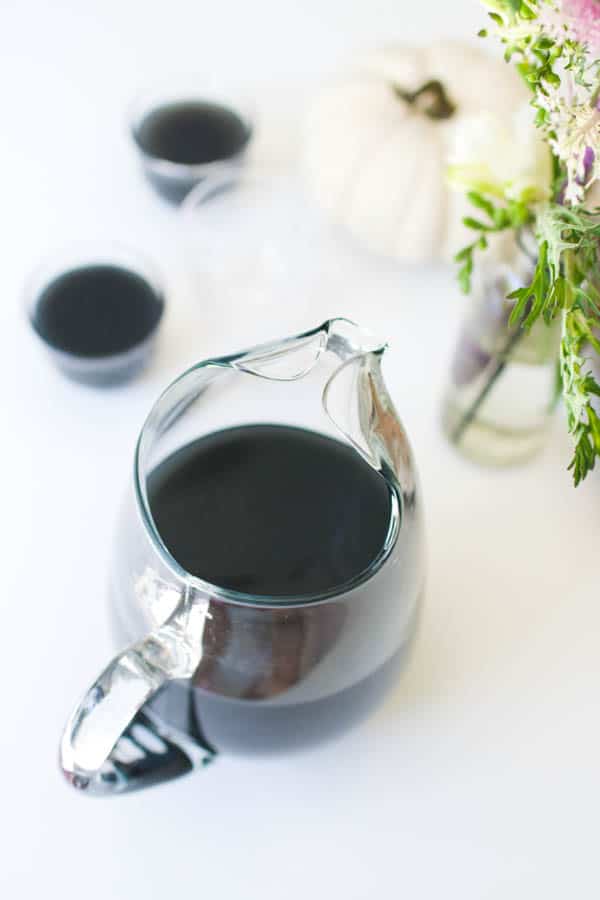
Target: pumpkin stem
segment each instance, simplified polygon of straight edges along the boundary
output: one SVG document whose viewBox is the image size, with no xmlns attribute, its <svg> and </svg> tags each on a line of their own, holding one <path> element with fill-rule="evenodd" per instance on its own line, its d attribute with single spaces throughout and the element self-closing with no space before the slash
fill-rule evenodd
<svg viewBox="0 0 600 900">
<path fill-rule="evenodd" d="M 442 120 L 451 118 L 457 107 L 451 102 L 441 81 L 435 79 L 426 82 L 414 92 L 405 90 L 396 84 L 392 85 L 394 93 L 397 97 L 433 120 Z"/>
</svg>

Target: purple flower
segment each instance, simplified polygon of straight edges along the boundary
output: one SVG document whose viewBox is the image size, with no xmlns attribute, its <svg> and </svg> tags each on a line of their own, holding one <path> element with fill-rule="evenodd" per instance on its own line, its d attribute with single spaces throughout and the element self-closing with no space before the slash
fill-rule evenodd
<svg viewBox="0 0 600 900">
<path fill-rule="evenodd" d="M 586 184 L 591 175 L 595 159 L 595 152 L 591 147 L 587 146 L 584 152 L 582 163 L 583 170 L 582 173 L 582 184 Z"/>
</svg>

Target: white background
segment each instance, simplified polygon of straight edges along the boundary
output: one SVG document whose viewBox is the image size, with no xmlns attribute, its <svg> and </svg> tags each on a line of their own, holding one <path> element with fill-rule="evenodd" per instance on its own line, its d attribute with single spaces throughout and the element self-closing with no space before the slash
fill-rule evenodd
<svg viewBox="0 0 600 900">
<path fill-rule="evenodd" d="M 196 359 L 244 344 L 234 323 L 229 336 L 188 283 L 176 214 L 151 195 L 138 174 L 123 124 L 127 104 L 139 88 L 176 73 L 194 73 L 200 84 L 219 84 L 255 97 L 271 147 L 294 142 L 290 130 L 319 79 L 355 47 L 392 39 L 427 41 L 440 36 L 473 34 L 484 21 L 475 1 L 401 0 L 252 0 L 200 0 L 75 2 L 0 0 L 0 203 L 1 241 L 0 362 L 2 401 L 0 656 L 0 895 L 4 898 L 274 898 L 432 898 L 525 900 L 598 896 L 600 605 L 598 586 L 600 483 L 596 477 L 575 493 L 564 470 L 570 449 L 560 424 L 545 455 L 527 468 L 489 472 L 462 461 L 444 443 L 438 427 L 439 396 L 461 309 L 451 272 L 443 269 L 398 270 L 395 289 L 340 299 L 316 298 L 309 326 L 331 312 L 350 313 L 393 342 L 386 376 L 419 458 L 427 507 L 430 573 L 424 624 L 411 664 L 389 701 L 368 723 L 341 741 L 301 757 L 264 762 L 222 758 L 210 771 L 172 785 L 119 800 L 93 801 L 74 795 L 60 779 L 56 762 L 58 738 L 69 708 L 112 651 L 106 622 L 105 587 L 115 513 L 130 469 L 135 436 L 154 397 L 178 371 Z M 150 371 L 131 386 L 106 394 L 70 384 L 52 370 L 29 332 L 19 303 L 23 281 L 33 264 L 52 247 L 89 237 L 124 239 L 150 252 L 166 274 L 170 301 L 161 351 Z M 287 315 L 283 296 L 278 325 Z"/>
</svg>

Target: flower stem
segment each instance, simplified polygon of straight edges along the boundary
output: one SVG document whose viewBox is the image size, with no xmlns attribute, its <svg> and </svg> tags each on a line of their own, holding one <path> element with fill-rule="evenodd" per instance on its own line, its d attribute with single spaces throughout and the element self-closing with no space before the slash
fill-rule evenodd
<svg viewBox="0 0 600 900">
<path fill-rule="evenodd" d="M 575 281 L 575 260 L 573 250 L 566 250 L 563 255 L 563 262 L 565 278 L 565 307 L 568 311 L 572 307 L 574 299 L 573 285 Z"/>
<path fill-rule="evenodd" d="M 425 82 L 417 91 L 407 91 L 397 84 L 392 85 L 395 95 L 412 107 L 421 111 L 428 117 L 434 120 L 442 120 L 451 118 L 457 109 L 450 99 L 442 82 L 436 79 Z"/>
<path fill-rule="evenodd" d="M 525 330 L 520 324 L 514 331 L 510 333 L 504 346 L 498 355 L 498 360 L 480 391 L 467 410 L 452 433 L 451 438 L 454 443 L 459 443 L 467 429 L 473 421 L 487 397 L 504 370 L 515 347 L 525 334 Z"/>
</svg>

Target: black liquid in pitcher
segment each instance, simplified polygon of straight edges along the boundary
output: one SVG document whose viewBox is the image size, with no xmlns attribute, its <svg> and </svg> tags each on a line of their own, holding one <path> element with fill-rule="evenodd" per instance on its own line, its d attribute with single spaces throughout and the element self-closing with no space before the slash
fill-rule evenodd
<svg viewBox="0 0 600 900">
<path fill-rule="evenodd" d="M 217 432 L 189 444 L 171 455 L 149 476 L 148 493 L 153 519 L 164 543 L 180 565 L 190 573 L 216 585 L 259 596 L 291 597 L 329 592 L 341 587 L 366 571 L 383 549 L 390 525 L 390 494 L 385 481 L 351 448 L 331 438 L 299 428 L 276 425 L 248 425 Z"/>
<path fill-rule="evenodd" d="M 160 106 L 146 114 L 136 129 L 136 139 L 144 152 L 155 158 L 186 165 L 197 165 L 230 158 L 244 149 L 250 137 L 250 129 L 236 112 L 223 106 L 203 101 L 183 101 Z"/>
<path fill-rule="evenodd" d="M 139 274 L 119 266 L 104 264 L 95 264 L 73 269 L 58 276 L 45 287 L 36 302 L 32 322 L 37 332 L 52 348 L 80 357 L 105 357 L 126 352 L 144 341 L 155 329 L 162 315 L 164 302 L 151 285 Z"/>
<path fill-rule="evenodd" d="M 172 555 L 187 571 L 211 583 L 255 596 L 294 599 L 321 593 L 340 594 L 381 556 L 389 536 L 392 513 L 389 485 L 350 447 L 316 432 L 281 425 L 259 424 L 236 427 L 207 435 L 172 454 L 151 473 L 148 480 L 149 503 L 157 529 Z M 265 609 L 210 600 L 210 613 L 204 625 L 202 659 L 190 686 L 172 683 L 151 702 L 156 714 L 212 750 L 247 753 L 282 753 L 319 743 L 342 732 L 365 717 L 387 692 L 406 656 L 405 630 L 398 629 L 398 650 L 382 662 L 376 636 L 383 629 L 397 633 L 398 596 L 374 578 L 372 590 L 360 595 L 359 603 L 327 602 L 288 607 L 274 599 Z M 346 642 L 348 633 L 360 635 L 351 653 Z M 365 622 L 357 622 L 366 603 L 369 611 Z"/>
</svg>

